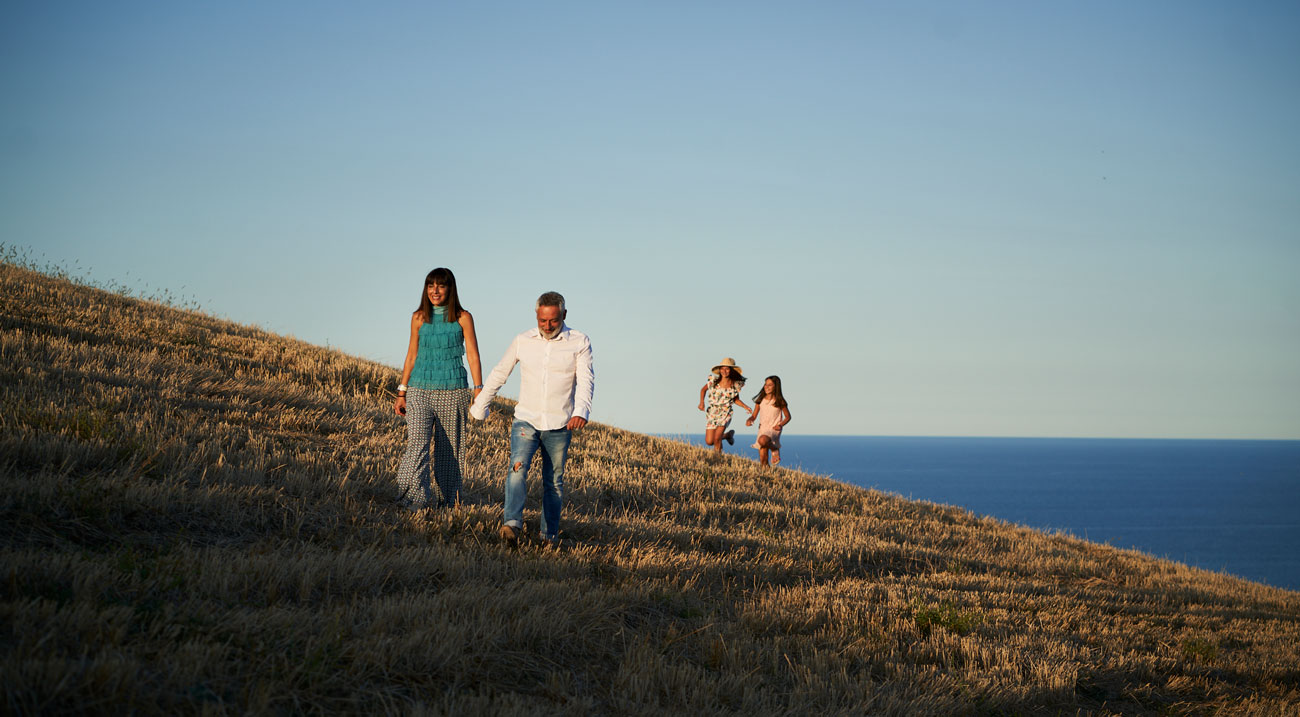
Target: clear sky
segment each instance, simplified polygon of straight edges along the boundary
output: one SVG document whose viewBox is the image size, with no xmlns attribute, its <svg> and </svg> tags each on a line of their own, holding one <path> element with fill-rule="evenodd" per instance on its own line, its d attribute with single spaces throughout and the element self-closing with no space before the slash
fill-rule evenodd
<svg viewBox="0 0 1300 717">
<path fill-rule="evenodd" d="M 781 375 L 794 417 L 790 434 L 1300 438 L 1300 26 L 1300 5 L 1286 2 L 409 2 L 4 2 L 0 30 L 0 241 L 102 280 L 183 293 L 211 313 L 398 366 L 425 272 L 450 266 L 478 326 L 487 372 L 516 333 L 532 326 L 535 296 L 553 288 L 569 298 L 569 324 L 592 335 L 598 380 L 593 419 L 645 432 L 703 432 L 697 394 L 711 365 L 731 355 L 752 378 Z"/>
</svg>

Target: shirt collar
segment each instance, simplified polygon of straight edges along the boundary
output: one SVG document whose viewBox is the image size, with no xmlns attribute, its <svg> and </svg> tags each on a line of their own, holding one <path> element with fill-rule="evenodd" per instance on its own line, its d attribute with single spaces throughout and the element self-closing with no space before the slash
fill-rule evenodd
<svg viewBox="0 0 1300 717">
<path fill-rule="evenodd" d="M 548 339 L 553 341 L 566 340 L 569 336 L 569 328 L 566 323 L 562 323 L 561 328 L 559 332 L 554 339 Z M 534 327 L 530 330 L 529 334 L 532 338 L 536 338 L 544 341 L 548 340 L 543 337 L 539 329 Z"/>
</svg>

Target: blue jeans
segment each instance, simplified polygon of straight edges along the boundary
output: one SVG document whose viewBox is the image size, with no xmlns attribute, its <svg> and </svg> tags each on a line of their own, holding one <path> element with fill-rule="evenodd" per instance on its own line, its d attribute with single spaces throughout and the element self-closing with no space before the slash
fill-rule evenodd
<svg viewBox="0 0 1300 717">
<path fill-rule="evenodd" d="M 544 539 L 554 538 L 558 534 L 561 510 L 563 502 L 563 471 L 572 432 L 565 428 L 546 431 L 538 430 L 525 421 L 515 420 L 511 426 L 511 469 L 506 481 L 505 492 L 504 523 L 516 528 L 523 529 L 523 511 L 527 496 L 526 477 L 534 453 L 541 447 L 542 487 L 542 512 L 540 524 L 540 533 Z"/>
</svg>

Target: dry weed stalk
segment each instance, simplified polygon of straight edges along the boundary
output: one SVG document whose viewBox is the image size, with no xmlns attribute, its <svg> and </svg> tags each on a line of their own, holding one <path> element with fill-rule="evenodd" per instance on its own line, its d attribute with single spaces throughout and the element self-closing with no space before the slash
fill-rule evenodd
<svg viewBox="0 0 1300 717">
<path fill-rule="evenodd" d="M 875 714 L 1056 713 L 1279 714 L 1300 709 L 1300 595 L 1156 559 L 781 469 L 760 473 L 752 462 L 594 423 L 575 440 L 568 480 L 566 550 L 508 552 L 498 542 L 507 406 L 471 429 L 465 505 L 422 518 L 395 508 L 393 479 L 404 433 L 390 409 L 395 370 L 263 331 L 70 283 L 7 262 L 1 265 L 0 386 L 0 553 L 3 557 L 3 708 L 9 712 L 389 712 Z"/>
</svg>

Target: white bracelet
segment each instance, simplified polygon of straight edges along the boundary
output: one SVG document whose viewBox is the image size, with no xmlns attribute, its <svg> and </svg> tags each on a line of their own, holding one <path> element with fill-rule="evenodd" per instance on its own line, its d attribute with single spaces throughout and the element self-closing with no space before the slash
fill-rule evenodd
<svg viewBox="0 0 1300 717">
<path fill-rule="evenodd" d="M 398 393 L 399 392 L 405 392 L 409 389 L 408 388 L 405 384 L 399 384 L 397 388 Z"/>
</svg>

